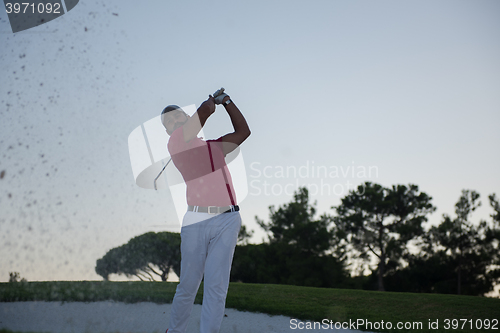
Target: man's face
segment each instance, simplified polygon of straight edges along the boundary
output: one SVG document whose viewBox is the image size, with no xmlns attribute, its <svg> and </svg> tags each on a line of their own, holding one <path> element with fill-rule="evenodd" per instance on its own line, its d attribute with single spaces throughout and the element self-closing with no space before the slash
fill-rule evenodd
<svg viewBox="0 0 500 333">
<path fill-rule="evenodd" d="M 188 120 L 189 116 L 182 111 L 178 110 L 174 110 L 174 111 L 167 112 L 164 116 L 164 118 L 163 123 L 165 127 L 168 134 L 171 135 L 175 130 L 183 125 Z"/>
</svg>

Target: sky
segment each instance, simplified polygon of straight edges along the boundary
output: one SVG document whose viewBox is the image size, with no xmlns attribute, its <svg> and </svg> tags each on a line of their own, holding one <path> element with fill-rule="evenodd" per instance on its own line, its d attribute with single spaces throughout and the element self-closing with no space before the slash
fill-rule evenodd
<svg viewBox="0 0 500 333">
<path fill-rule="evenodd" d="M 268 221 L 270 204 L 277 206 L 290 202 L 297 187 L 308 185 L 319 214 L 329 213 L 352 188 L 369 180 L 387 187 L 398 184 L 415 184 L 431 197 L 436 209 L 426 226 L 439 224 L 444 213 L 454 216 L 454 206 L 464 188 L 480 192 L 482 206 L 473 216 L 473 221 L 491 220 L 488 194 L 500 194 L 500 130 L 500 3 L 496 1 L 256 1 L 248 2 L 212 1 L 150 1 L 146 2 L 81 0 L 75 8 L 59 18 L 26 31 L 12 33 L 6 13 L 0 10 L 0 178 L 0 281 L 8 281 L 9 272 L 17 272 L 28 280 L 101 280 L 94 270 L 95 262 L 109 250 L 147 231 L 179 231 L 179 222 L 171 190 L 145 190 L 135 184 L 127 140 L 134 129 L 157 116 L 166 105 L 198 105 L 222 86 L 244 114 L 252 133 L 241 148 L 248 195 L 238 198 L 244 226 L 255 232 L 251 242 L 260 243 L 266 236 L 255 221 L 255 216 Z M 233 130 L 227 114 L 220 105 L 204 126 L 205 138 L 216 138 Z"/>
</svg>

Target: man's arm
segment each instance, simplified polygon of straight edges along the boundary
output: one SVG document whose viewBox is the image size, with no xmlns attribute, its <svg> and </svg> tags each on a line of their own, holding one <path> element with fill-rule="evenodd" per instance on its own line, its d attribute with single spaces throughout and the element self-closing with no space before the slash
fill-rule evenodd
<svg viewBox="0 0 500 333">
<path fill-rule="evenodd" d="M 242 143 L 250 136 L 251 132 L 247 123 L 244 117 L 236 105 L 232 102 L 227 106 L 223 104 L 230 117 L 234 130 L 234 132 L 226 134 L 220 138 L 223 144 L 223 151 L 224 155 L 226 155 L 238 147 Z M 223 98 L 223 103 L 231 98 L 227 96 Z"/>
<path fill-rule="evenodd" d="M 194 114 L 188 120 L 183 126 L 184 141 L 188 142 L 197 136 L 201 129 L 204 125 L 209 116 L 215 112 L 215 102 L 213 97 L 209 96 L 207 100 L 203 102 Z"/>
</svg>

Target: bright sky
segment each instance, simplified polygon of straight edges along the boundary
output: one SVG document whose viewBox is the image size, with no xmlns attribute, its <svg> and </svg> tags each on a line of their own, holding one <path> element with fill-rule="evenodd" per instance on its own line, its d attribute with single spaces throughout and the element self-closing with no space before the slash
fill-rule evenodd
<svg viewBox="0 0 500 333">
<path fill-rule="evenodd" d="M 6 13 L 0 10 L 0 172 L 5 171 L 0 183 L 0 281 L 8 281 L 8 273 L 16 271 L 29 280 L 99 280 L 94 263 L 109 250 L 144 232 L 180 230 L 170 190 L 145 190 L 134 184 L 128 148 L 128 135 L 139 125 L 157 116 L 167 104 L 198 105 L 222 85 L 244 114 L 253 133 L 241 148 L 247 175 L 248 196 L 239 202 L 244 225 L 256 231 L 253 241 L 259 244 L 264 236 L 254 217 L 268 220 L 268 206 L 288 203 L 298 185 L 309 184 L 320 213 L 334 213 L 331 209 L 354 186 L 369 180 L 387 186 L 412 183 L 431 196 L 438 209 L 430 218 L 432 225 L 440 222 L 443 213 L 454 214 L 454 206 L 463 188 L 479 191 L 484 204 L 473 219 L 489 219 L 488 194 L 500 192 L 500 130 L 500 1 L 254 1 L 250 2 L 216 1 L 150 1 L 146 2 L 82 0 L 72 11 L 46 24 L 13 35 Z M 206 138 L 216 138 L 232 130 L 227 114 L 220 106 L 204 128 Z M 292 169 L 303 172 L 294 176 Z"/>
</svg>

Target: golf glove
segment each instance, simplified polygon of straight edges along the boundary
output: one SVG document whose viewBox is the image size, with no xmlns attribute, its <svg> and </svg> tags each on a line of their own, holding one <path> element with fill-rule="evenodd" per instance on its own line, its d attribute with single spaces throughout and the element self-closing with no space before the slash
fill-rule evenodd
<svg viewBox="0 0 500 333">
<path fill-rule="evenodd" d="M 223 100 L 226 96 L 229 96 L 223 91 L 225 90 L 224 88 L 220 88 L 220 89 L 216 91 L 213 95 L 213 96 L 215 100 L 215 104 L 220 105 L 218 104 L 222 104 Z"/>
</svg>

